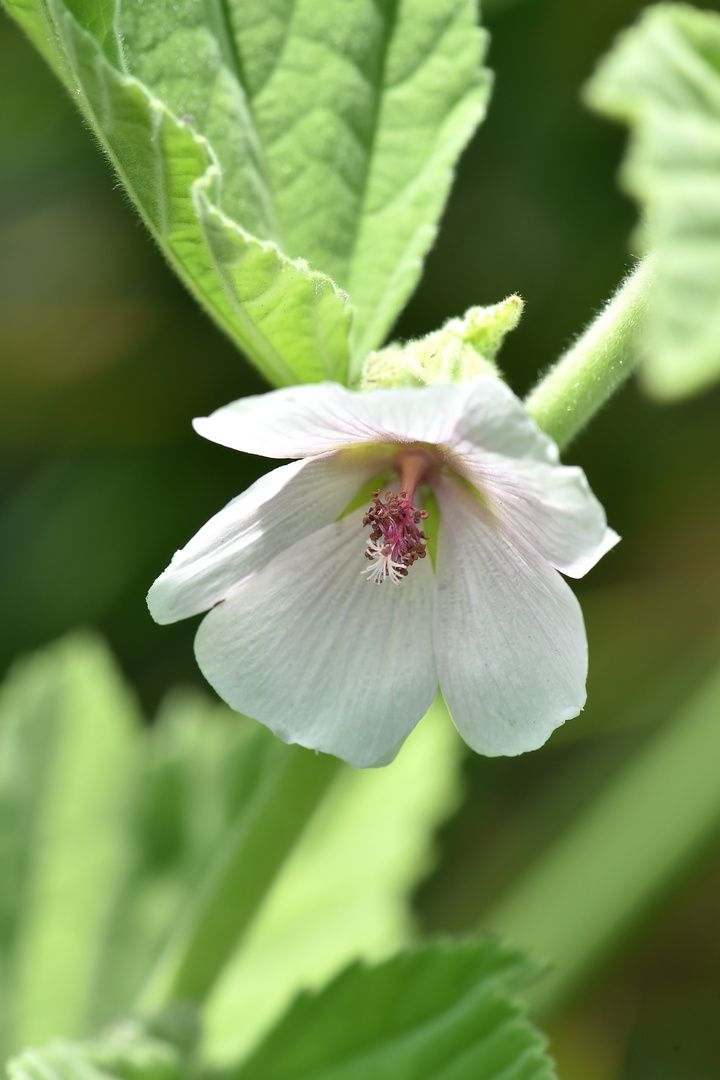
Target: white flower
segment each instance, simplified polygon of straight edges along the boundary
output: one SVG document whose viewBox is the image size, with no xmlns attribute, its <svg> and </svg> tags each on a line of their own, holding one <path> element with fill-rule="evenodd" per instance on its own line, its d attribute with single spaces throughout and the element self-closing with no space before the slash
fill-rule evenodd
<svg viewBox="0 0 720 1080">
<path fill-rule="evenodd" d="M 588 648 L 579 603 L 559 573 L 582 577 L 617 540 L 581 469 L 559 465 L 557 447 L 526 414 L 520 402 L 498 378 L 483 375 L 465 383 L 354 392 L 332 383 L 293 387 L 237 401 L 194 423 L 202 436 L 237 450 L 293 461 L 268 473 L 211 519 L 173 560 L 149 591 L 148 603 L 154 619 L 165 624 L 211 609 L 198 630 L 195 647 L 198 665 L 217 692 L 230 706 L 268 725 L 282 740 L 334 754 L 361 768 L 389 761 L 431 704 L 439 684 L 456 726 L 470 747 L 486 755 L 512 755 L 541 746 L 556 727 L 583 709 Z M 431 489 L 440 510 L 436 557 L 424 557 L 422 499 Z M 382 475 L 373 505 L 347 510 L 365 484 Z"/>
</svg>

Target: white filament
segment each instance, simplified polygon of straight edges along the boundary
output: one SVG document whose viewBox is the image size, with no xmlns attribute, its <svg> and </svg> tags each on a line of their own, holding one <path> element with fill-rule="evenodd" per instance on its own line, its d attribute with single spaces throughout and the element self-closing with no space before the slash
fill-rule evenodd
<svg viewBox="0 0 720 1080">
<path fill-rule="evenodd" d="M 381 545 L 374 541 L 368 539 L 367 544 L 368 551 L 371 555 L 370 563 L 361 573 L 366 574 L 373 583 L 379 584 L 388 578 L 396 585 L 400 583 L 405 575 L 401 571 L 405 569 L 404 564 L 393 560 L 390 545 L 385 544 Z"/>
</svg>

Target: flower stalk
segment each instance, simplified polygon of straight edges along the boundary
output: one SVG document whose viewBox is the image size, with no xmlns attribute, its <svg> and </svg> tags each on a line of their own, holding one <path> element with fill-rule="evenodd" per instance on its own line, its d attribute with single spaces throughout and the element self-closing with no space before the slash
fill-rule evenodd
<svg viewBox="0 0 720 1080">
<path fill-rule="evenodd" d="M 651 257 L 646 257 L 636 266 L 597 318 L 555 364 L 524 401 L 525 408 L 543 431 L 550 435 L 561 449 L 567 446 L 634 370 L 640 355 L 638 339 L 644 320 L 654 276 L 654 264 Z"/>
</svg>

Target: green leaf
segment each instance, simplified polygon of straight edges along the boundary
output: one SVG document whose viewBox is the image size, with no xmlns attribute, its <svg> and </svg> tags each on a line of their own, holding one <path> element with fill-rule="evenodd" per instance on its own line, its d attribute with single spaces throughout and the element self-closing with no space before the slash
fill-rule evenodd
<svg viewBox="0 0 720 1080">
<path fill-rule="evenodd" d="M 520 1009 L 507 998 L 507 985 L 529 975 L 529 966 L 523 957 L 488 941 L 457 944 L 430 944 L 399 955 L 374 969 L 354 964 L 318 995 L 302 995 L 249 1061 L 229 1075 L 235 1080 L 388 1080 L 552 1080 L 554 1070 L 543 1052 L 544 1041 L 523 1018 Z"/>
<path fill-rule="evenodd" d="M 98 951 L 110 919 L 113 895 L 125 871 L 127 856 L 123 823 L 131 796 L 129 780 L 134 763 L 137 709 L 105 649 L 93 637 L 76 637 L 15 666 L 0 696 L 0 1017 L 0 1040 L 5 1047 L 15 1048 L 62 1032 L 75 1033 L 84 1029 Z"/>
<path fill-rule="evenodd" d="M 321 379 L 354 380 L 365 354 L 380 343 L 417 281 L 449 189 L 453 165 L 484 112 L 490 76 L 479 67 L 486 39 L 476 24 L 475 0 L 324 0 L 283 0 L 270 6 L 263 0 L 152 0 L 114 4 L 108 0 L 2 0 L 66 81 L 151 230 L 184 282 L 267 377 L 279 385 Z M 350 349 L 351 313 L 347 293 L 356 307 Z"/>
<path fill-rule="evenodd" d="M 544 1051 L 544 1039 L 529 1025 L 508 993 L 536 972 L 522 955 L 488 940 L 455 944 L 435 943 L 409 951 L 373 968 L 357 964 L 346 970 L 318 995 L 302 995 L 245 1065 L 212 1075 L 230 1080 L 396 1080 L 554 1080 L 554 1070 Z M 125 1020 L 102 1037 L 81 1043 L 57 1040 L 41 1048 L 25 1050 L 7 1064 L 8 1080 L 181 1080 L 203 1074 L 195 1055 L 199 1029 L 192 1011 L 176 1007 L 147 1021 Z"/>
<path fill-rule="evenodd" d="M 439 697 L 392 765 L 384 769 L 363 771 L 343 769 L 275 884 L 248 935 L 208 1003 L 205 1012 L 207 1053 L 215 1060 L 230 1061 L 244 1054 L 279 1016 L 300 989 L 319 987 L 358 956 L 378 961 L 407 942 L 413 931 L 407 898 L 432 861 L 431 841 L 435 830 L 458 802 L 458 773 L 463 746 Z"/>
<path fill-rule="evenodd" d="M 204 181 L 195 187 L 195 205 L 202 230 L 218 279 L 222 282 L 238 328 L 242 328 L 244 347 L 250 355 L 264 354 L 266 375 L 279 386 L 299 381 L 312 382 L 328 379 L 342 380 L 346 377 L 349 317 L 347 305 L 338 301 L 339 293 L 333 282 L 323 274 L 312 272 L 303 260 L 291 263 L 272 242 L 258 242 L 219 210 L 208 197 L 208 184 Z M 285 357 L 294 357 L 289 367 Z M 343 357 L 342 366 L 337 364 L 337 357 Z M 272 352 L 264 345 L 272 342 Z"/>
<path fill-rule="evenodd" d="M 670 399 L 694 393 L 720 378 L 720 15 L 682 5 L 662 4 L 648 10 L 634 27 L 622 34 L 610 54 L 604 59 L 587 88 L 587 100 L 595 109 L 629 125 L 632 134 L 620 178 L 625 186 L 650 215 L 644 239 L 655 250 L 657 270 L 644 349 L 646 356 L 642 374 L 647 388 L 658 397 Z"/>
<path fill-rule="evenodd" d="M 483 115 L 490 85 L 488 73 L 479 68 L 486 41 L 478 26 L 475 0 L 322 0 L 284 0 L 269 6 L 265 0 L 231 0 L 223 6 L 211 0 L 154 0 L 143 5 L 126 3 L 120 7 L 120 27 L 130 70 L 178 116 L 192 115 L 192 124 L 212 145 L 223 175 L 222 209 L 251 234 L 275 241 L 289 257 L 306 259 L 314 269 L 329 275 L 350 296 L 355 308 L 354 351 L 360 358 L 381 341 L 419 278 L 421 261 L 432 242 L 450 184 L 454 162 Z"/>
<path fill-rule="evenodd" d="M 5 0 L 11 13 L 19 12 L 19 20 L 44 51 L 48 37 L 55 43 L 57 65 L 158 243 L 185 284 L 270 381 L 278 385 L 331 379 L 344 381 L 348 365 L 351 312 L 345 295 L 322 273 L 312 273 L 303 260 L 289 259 L 273 242 L 261 240 L 226 217 L 218 207 L 223 178 L 212 146 L 143 85 L 111 62 L 119 46 L 110 46 L 105 32 L 100 43 L 90 32 L 108 24 L 107 5 L 75 4 L 75 15 L 59 0 L 47 0 L 47 29 L 40 16 L 40 4 Z M 239 283 L 245 291 L 240 309 L 234 290 Z M 85 16 L 86 28 L 77 21 Z M 183 57 L 176 60 L 182 71 Z"/>
</svg>

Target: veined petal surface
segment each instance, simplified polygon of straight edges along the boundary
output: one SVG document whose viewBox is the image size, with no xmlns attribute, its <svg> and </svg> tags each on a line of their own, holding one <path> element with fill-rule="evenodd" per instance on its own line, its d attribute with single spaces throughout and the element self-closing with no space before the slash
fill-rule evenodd
<svg viewBox="0 0 720 1080">
<path fill-rule="evenodd" d="M 387 761 L 428 709 L 437 688 L 432 642 L 433 571 L 428 558 L 417 563 L 400 586 L 371 584 L 361 572 L 365 567 L 362 510 L 358 510 L 302 539 L 243 582 L 207 615 L 197 633 L 195 649 L 199 666 L 215 690 L 232 707 L 266 724 L 283 740 L 337 755 L 359 768 Z"/>
<path fill-rule="evenodd" d="M 575 466 L 548 465 L 537 461 L 498 458 L 493 461 L 470 454 L 462 458 L 458 471 L 477 488 L 489 506 L 506 527 L 557 569 L 570 576 L 579 578 L 589 571 L 606 552 L 619 541 L 618 534 L 608 528 L 604 509 L 592 492 L 582 469 Z"/>
<path fill-rule="evenodd" d="M 461 455 L 469 454 L 479 458 L 484 453 L 553 464 L 559 460 L 559 453 L 556 445 L 550 437 L 541 430 L 525 410 L 520 400 L 501 379 L 484 374 L 459 385 L 464 397 L 463 408 L 457 424 L 448 442 L 451 449 Z"/>
<path fill-rule="evenodd" d="M 454 721 L 465 741 L 476 751 L 489 756 L 517 754 L 540 747 L 555 728 L 581 711 L 586 696 L 587 648 L 581 609 L 569 586 L 545 560 L 513 539 L 481 501 L 456 478 L 441 476 L 434 488 L 441 512 L 433 635 L 439 683 Z"/>
<path fill-rule="evenodd" d="M 240 399 L 215 411 L 211 416 L 194 420 L 195 430 L 203 437 L 234 449 L 277 458 L 292 458 L 323 453 L 344 446 L 369 442 L 405 442 L 448 443 L 461 424 L 471 384 L 441 384 L 418 388 L 385 388 L 359 393 L 333 383 L 320 383 L 289 388 Z M 495 383 L 495 378 L 483 378 L 483 383 Z"/>
<path fill-rule="evenodd" d="M 382 460 L 377 451 L 359 454 L 351 451 L 289 463 L 263 476 L 206 523 L 184 548 L 176 553 L 168 567 L 153 584 L 148 595 L 148 607 L 157 623 L 166 624 L 205 611 L 219 601 L 245 577 L 270 561 L 280 551 L 332 521 L 350 501 L 359 489 L 381 466 Z"/>
</svg>

